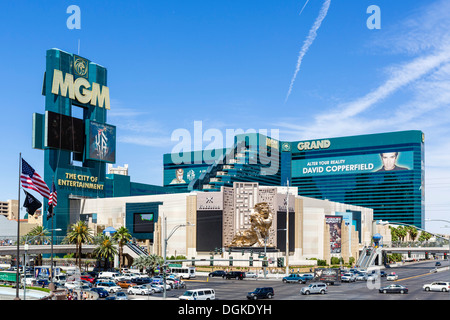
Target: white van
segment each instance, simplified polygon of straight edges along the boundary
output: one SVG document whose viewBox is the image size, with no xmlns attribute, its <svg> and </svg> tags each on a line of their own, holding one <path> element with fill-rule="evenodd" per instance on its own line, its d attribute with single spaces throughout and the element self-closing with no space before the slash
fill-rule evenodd
<svg viewBox="0 0 450 320">
<path fill-rule="evenodd" d="M 114 272 L 110 272 L 104 271 L 99 273 L 98 278 L 109 278 L 117 281 L 119 278 L 124 277 L 119 274 L 120 273 Z"/>
<path fill-rule="evenodd" d="M 183 295 L 178 298 L 181 300 L 215 300 L 215 293 L 214 289 L 196 289 L 192 290 L 187 290 Z"/>
</svg>

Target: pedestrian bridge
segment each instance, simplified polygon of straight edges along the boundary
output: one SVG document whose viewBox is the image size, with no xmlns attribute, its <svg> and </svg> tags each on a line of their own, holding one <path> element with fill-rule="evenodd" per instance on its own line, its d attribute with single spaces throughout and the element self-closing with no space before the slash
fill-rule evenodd
<svg viewBox="0 0 450 320">
<path fill-rule="evenodd" d="M 27 254 L 51 254 L 52 250 L 52 245 L 28 245 L 26 251 L 24 244 L 19 246 L 20 255 Z M 68 253 L 77 253 L 77 246 L 72 244 L 66 244 L 64 245 L 53 245 L 53 254 Z M 11 245 L 9 246 L 0 246 L 0 255 L 16 255 L 17 251 L 17 245 Z M 92 253 L 97 246 L 98 245 L 91 245 L 85 244 L 87 245 L 82 245 L 82 253 Z"/>
<path fill-rule="evenodd" d="M 26 253 L 27 255 L 44 254 L 52 254 L 52 246 L 48 244 L 42 245 L 31 245 L 29 244 L 26 251 L 24 245 L 19 246 L 20 255 L 24 255 Z M 53 254 L 77 253 L 77 246 L 73 244 L 53 244 Z M 145 251 L 137 246 L 130 243 L 124 247 L 123 254 L 128 254 L 134 258 L 138 257 L 141 255 L 149 255 Z M 8 245 L 6 246 L 0 246 L 0 255 L 17 255 L 17 245 Z M 82 254 L 92 253 L 97 246 L 92 244 L 82 244 Z"/>
</svg>

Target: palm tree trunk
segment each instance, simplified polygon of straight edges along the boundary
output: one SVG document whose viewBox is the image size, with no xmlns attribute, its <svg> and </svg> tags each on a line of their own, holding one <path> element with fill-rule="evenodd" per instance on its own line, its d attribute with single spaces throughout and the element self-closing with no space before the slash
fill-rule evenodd
<svg viewBox="0 0 450 320">
<path fill-rule="evenodd" d="M 79 262 L 78 260 L 79 265 L 79 269 L 81 272 L 81 259 L 82 249 L 82 245 L 80 242 L 79 247 Z"/>
</svg>

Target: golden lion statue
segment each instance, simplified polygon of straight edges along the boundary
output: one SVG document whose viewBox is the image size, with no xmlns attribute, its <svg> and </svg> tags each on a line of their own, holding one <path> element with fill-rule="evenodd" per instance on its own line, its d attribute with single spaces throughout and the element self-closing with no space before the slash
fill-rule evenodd
<svg viewBox="0 0 450 320">
<path fill-rule="evenodd" d="M 269 230 L 272 224 L 273 214 L 270 209 L 268 204 L 266 202 L 262 202 L 255 205 L 250 215 L 250 221 L 251 225 L 250 229 L 237 233 L 234 237 L 232 241 L 229 246 L 237 247 L 252 246 L 256 244 L 261 247 L 264 246 L 264 241 L 269 235 Z"/>
</svg>

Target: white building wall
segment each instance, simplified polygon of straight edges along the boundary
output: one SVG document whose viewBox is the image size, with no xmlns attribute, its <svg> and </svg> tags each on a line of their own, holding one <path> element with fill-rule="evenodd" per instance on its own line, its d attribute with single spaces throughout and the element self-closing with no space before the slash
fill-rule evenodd
<svg viewBox="0 0 450 320">
<path fill-rule="evenodd" d="M 106 227 L 111 226 L 117 229 L 125 225 L 126 203 L 155 202 L 164 202 L 159 208 L 159 221 L 164 228 L 163 220 L 165 215 L 167 218 L 167 237 L 176 225 L 186 224 L 186 193 L 171 194 L 125 197 L 95 199 L 86 199 L 82 200 L 80 214 L 97 213 L 97 225 Z M 167 256 L 176 255 L 186 255 L 186 227 L 179 227 L 168 241 L 167 252 Z"/>
</svg>

